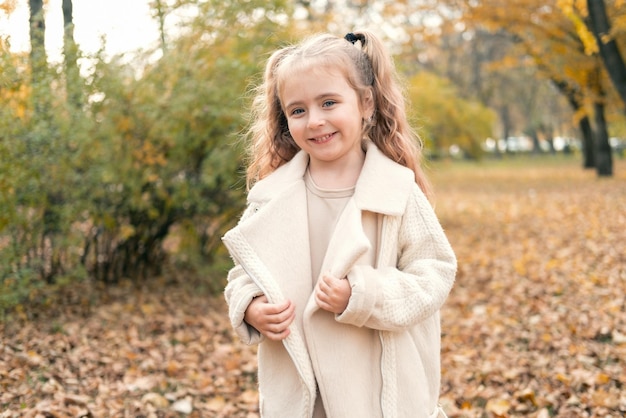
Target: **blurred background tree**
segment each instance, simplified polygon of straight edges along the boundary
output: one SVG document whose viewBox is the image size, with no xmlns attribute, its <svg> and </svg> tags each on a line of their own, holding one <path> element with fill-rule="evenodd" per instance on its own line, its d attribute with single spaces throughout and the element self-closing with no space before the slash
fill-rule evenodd
<svg viewBox="0 0 626 418">
<path fill-rule="evenodd" d="M 407 88 L 411 116 L 431 158 L 480 159 L 492 155 L 502 158 L 525 151 L 537 153 L 576 152 L 580 146 L 583 166 L 596 169 L 600 176 L 611 176 L 613 154 L 608 138 L 626 137 L 626 126 L 620 80 L 607 62 L 626 47 L 626 1 L 522 0 L 408 0 L 397 2 L 370 1 L 238 0 L 151 0 L 149 5 L 160 32 L 158 47 L 136 54 L 133 62 L 121 56 L 105 57 L 104 49 L 89 57 L 75 44 L 72 0 L 63 0 L 64 51 L 62 63 L 50 62 L 45 50 L 44 1 L 29 0 L 31 45 L 29 53 L 11 52 L 8 39 L 0 40 L 0 224 L 0 311 L 8 310 L 34 302 L 50 303 L 49 292 L 67 284 L 108 284 L 130 279 L 135 285 L 163 275 L 200 279 L 195 282 L 215 291 L 221 290 L 229 260 L 219 241 L 224 231 L 233 224 L 244 204 L 243 149 L 238 137 L 246 125 L 250 87 L 258 83 L 265 58 L 276 47 L 321 30 L 341 35 L 359 27 L 375 29 L 390 47 Z M 607 18 L 599 27 L 591 6 L 603 8 Z M 12 14 L 16 2 L 2 2 L 0 13 Z M 173 16 L 180 21 L 175 31 L 166 29 Z"/>
</svg>

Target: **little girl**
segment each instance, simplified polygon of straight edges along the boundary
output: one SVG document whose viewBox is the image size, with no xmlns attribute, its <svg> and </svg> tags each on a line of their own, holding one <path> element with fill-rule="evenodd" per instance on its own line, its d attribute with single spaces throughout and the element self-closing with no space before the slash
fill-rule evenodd
<svg viewBox="0 0 626 418">
<path fill-rule="evenodd" d="M 455 282 L 456 258 L 429 202 L 429 186 L 420 166 L 420 147 L 407 122 L 404 99 L 398 85 L 394 65 L 378 38 L 365 31 L 340 37 L 320 35 L 279 50 L 270 57 L 254 105 L 255 120 L 250 129 L 250 162 L 247 174 L 249 190 L 247 208 L 237 226 L 222 238 L 235 262 L 225 290 L 231 323 L 239 336 L 248 344 L 258 344 L 258 375 L 261 416 L 271 418 L 327 417 L 331 418 L 396 417 L 416 418 L 446 416 L 438 406 L 440 378 L 440 310 Z"/>
</svg>

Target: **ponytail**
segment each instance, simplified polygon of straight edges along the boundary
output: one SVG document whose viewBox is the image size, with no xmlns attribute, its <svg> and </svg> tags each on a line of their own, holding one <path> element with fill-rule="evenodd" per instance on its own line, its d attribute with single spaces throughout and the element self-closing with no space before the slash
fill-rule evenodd
<svg viewBox="0 0 626 418">
<path fill-rule="evenodd" d="M 421 139 L 414 130 L 410 127 L 406 113 L 406 102 L 404 93 L 401 89 L 394 63 L 380 39 L 368 30 L 347 34 L 344 38 L 355 45 L 358 40 L 361 49 L 370 62 L 373 79 L 371 84 L 375 107 L 372 123 L 368 130 L 368 136 L 385 155 L 396 162 L 409 168 L 414 172 L 416 181 L 427 197 L 432 198 L 431 187 L 421 167 L 422 151 L 423 145 Z M 368 71 L 360 69 L 358 64 L 356 64 L 358 70 L 362 72 L 364 81 L 368 78 Z"/>
</svg>

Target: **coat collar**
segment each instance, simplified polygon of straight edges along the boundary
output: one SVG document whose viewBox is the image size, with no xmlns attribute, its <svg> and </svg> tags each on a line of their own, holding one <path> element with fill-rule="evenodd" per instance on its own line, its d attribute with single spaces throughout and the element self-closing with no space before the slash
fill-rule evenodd
<svg viewBox="0 0 626 418">
<path fill-rule="evenodd" d="M 358 209 L 391 215 L 401 215 L 406 207 L 407 200 L 414 183 L 414 175 L 411 170 L 393 161 L 384 155 L 372 142 L 368 141 L 366 148 L 366 156 L 363 168 L 356 185 L 354 199 Z M 302 181 L 310 157 L 303 151 L 299 151 L 293 159 L 253 186 L 248 195 L 248 202 L 264 202 L 270 200 L 287 188 L 297 182 Z"/>
</svg>

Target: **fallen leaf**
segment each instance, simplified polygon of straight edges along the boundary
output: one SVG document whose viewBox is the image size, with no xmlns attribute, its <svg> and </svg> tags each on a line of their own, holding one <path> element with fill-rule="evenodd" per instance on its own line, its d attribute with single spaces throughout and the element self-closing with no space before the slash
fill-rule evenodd
<svg viewBox="0 0 626 418">
<path fill-rule="evenodd" d="M 193 411 L 193 407 L 192 402 L 190 397 L 188 397 L 177 401 L 172 404 L 171 409 L 177 412 L 185 414 L 189 414 Z"/>
<path fill-rule="evenodd" d="M 167 399 L 161 395 L 160 394 L 151 392 L 152 393 L 147 393 L 143 395 L 141 399 L 142 403 L 147 404 L 151 404 L 156 407 L 159 408 L 164 408 L 170 405 Z"/>
<path fill-rule="evenodd" d="M 507 414 L 511 407 L 511 405 L 509 401 L 501 399 L 491 400 L 487 401 L 486 410 L 491 412 L 498 417 L 503 417 Z"/>
</svg>

